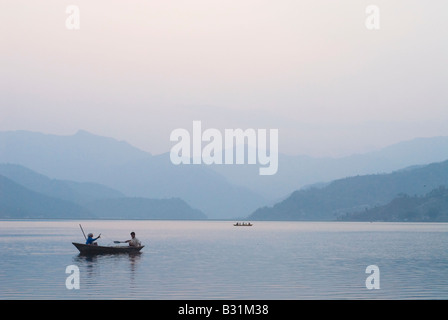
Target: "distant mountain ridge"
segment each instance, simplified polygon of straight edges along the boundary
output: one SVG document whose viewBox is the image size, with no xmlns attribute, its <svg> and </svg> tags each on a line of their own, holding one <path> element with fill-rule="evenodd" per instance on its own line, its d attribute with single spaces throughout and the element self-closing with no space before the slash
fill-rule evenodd
<svg viewBox="0 0 448 320">
<path fill-rule="evenodd" d="M 262 196 L 246 188 L 229 183 L 227 179 L 206 166 L 176 166 L 171 163 L 168 153 L 155 156 L 136 148 L 125 142 L 92 134 L 85 131 L 80 131 L 70 136 L 59 136 L 26 131 L 8 131 L 0 133 L 0 163 L 18 164 L 45 175 L 54 179 L 97 183 L 119 191 L 128 197 L 161 198 L 180 198 L 188 203 L 191 207 L 197 208 L 211 218 L 228 218 L 244 216 L 264 204 L 265 200 Z"/>
<path fill-rule="evenodd" d="M 164 199 L 135 198 L 128 197 L 124 198 L 104 199 L 99 199 L 86 204 L 86 207 L 98 217 L 105 219 L 122 219 L 129 216 L 133 219 L 154 219 L 165 220 L 169 219 L 180 220 L 202 220 L 208 218 L 200 210 L 194 209 L 182 200 L 178 198 Z"/>
<path fill-rule="evenodd" d="M 233 183 L 249 188 L 255 192 L 262 194 L 270 202 L 283 198 L 291 193 L 304 187 L 318 183 L 327 183 L 337 179 L 358 175 L 388 173 L 414 165 L 425 165 L 436 162 L 440 162 L 448 159 L 448 137 L 443 137 L 419 138 L 394 144 L 376 151 L 337 158 L 324 157 L 318 158 L 302 155 L 293 156 L 291 155 L 279 154 L 278 174 L 271 176 L 259 176 L 255 167 L 246 165 L 236 166 L 215 166 L 211 168 L 224 176 Z"/>
<path fill-rule="evenodd" d="M 212 219 L 232 219 L 247 216 L 261 208 L 285 200 L 292 194 L 303 188 L 312 189 L 318 185 L 322 188 L 335 180 L 351 176 L 388 173 L 410 166 L 419 166 L 448 159 L 448 137 L 420 138 L 400 143 L 369 153 L 340 158 L 315 158 L 307 156 L 297 156 L 279 155 L 279 168 L 277 174 L 272 176 L 259 176 L 258 165 L 174 165 L 170 162 L 169 153 L 154 155 L 134 147 L 126 142 L 99 136 L 80 130 L 74 135 L 62 136 L 25 131 L 12 131 L 0 132 L 0 162 L 21 165 L 60 182 L 65 181 L 64 186 L 60 186 L 58 197 L 82 204 L 89 200 L 84 198 L 93 194 L 93 190 L 83 195 L 88 188 L 94 189 L 102 185 L 100 193 L 114 190 L 124 197 L 159 199 L 180 198 L 193 208 L 197 208 Z M 43 187 L 39 191 L 46 191 Z M 50 189 L 55 187 L 45 186 Z"/>
<path fill-rule="evenodd" d="M 104 167 L 117 166 L 133 161 L 150 158 L 151 154 L 140 150 L 123 141 L 118 141 L 112 138 L 98 136 L 82 130 L 73 135 L 63 136 L 20 130 L 0 132 L 0 163 L 18 164 L 52 178 L 64 180 L 70 180 L 80 182 L 95 182 L 100 169 Z"/>
<path fill-rule="evenodd" d="M 417 195 L 422 195 L 435 188 L 448 185 L 448 160 L 443 162 L 430 164 L 425 166 L 407 170 L 401 170 L 387 174 L 364 175 L 345 178 L 336 180 L 321 188 L 309 188 L 296 191 L 283 201 L 278 203 L 271 207 L 259 208 L 248 217 L 252 220 L 335 220 L 339 217 L 348 213 L 366 210 L 376 206 L 384 205 L 400 194 Z"/>
<path fill-rule="evenodd" d="M 124 197 L 126 196 L 124 194 L 111 188 L 95 183 L 81 182 L 77 182 L 66 180 L 51 179 L 45 176 L 20 165 L 10 164 L 0 164 L 0 174 L 21 185 L 24 187 L 36 192 L 49 196 L 76 203 L 81 205 L 94 200 Z"/>
<path fill-rule="evenodd" d="M 28 189 L 1 175 L 0 176 L 0 218 L 15 219 L 33 218 L 37 219 L 46 218 L 93 218 L 94 216 L 90 211 L 80 206 L 69 201 L 63 200 L 45 195 L 39 193 Z"/>
<path fill-rule="evenodd" d="M 383 221 L 428 222 L 448 222 L 448 188 L 443 186 L 434 189 L 422 196 L 411 196 L 404 194 L 399 195 L 391 201 L 385 205 L 357 212 L 349 213 L 338 218 L 338 220 L 345 221 Z"/>
<path fill-rule="evenodd" d="M 0 218 L 15 219 L 30 219 L 53 218 L 74 219 L 78 218 L 119 219 L 207 219 L 206 215 L 199 210 L 192 208 L 182 200 L 174 198 L 168 199 L 130 198 L 115 190 L 95 183 L 84 183 L 62 180 L 52 179 L 19 165 L 5 164 L 0 164 Z"/>
</svg>

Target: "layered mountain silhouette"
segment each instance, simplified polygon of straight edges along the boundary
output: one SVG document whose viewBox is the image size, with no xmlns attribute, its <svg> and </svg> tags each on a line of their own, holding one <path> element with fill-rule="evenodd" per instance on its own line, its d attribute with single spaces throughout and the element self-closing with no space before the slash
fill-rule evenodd
<svg viewBox="0 0 448 320">
<path fill-rule="evenodd" d="M 424 165 L 436 162 L 440 162 L 448 159 L 448 137 L 433 137 L 429 138 L 419 138 L 394 144 L 376 151 L 337 158 L 325 157 L 317 158 L 304 155 L 291 155 L 279 154 L 278 174 L 270 176 L 259 176 L 257 166 L 242 165 L 236 166 L 213 166 L 212 168 L 224 176 L 232 183 L 246 187 L 260 194 L 271 202 L 271 204 L 283 199 L 296 190 L 318 183 L 324 184 L 334 180 L 352 176 L 383 173 L 390 173 L 396 170 L 416 165 Z"/>
<path fill-rule="evenodd" d="M 250 219 L 334 220 L 338 216 L 359 207 L 365 208 L 385 203 L 401 192 L 411 192 L 411 185 L 404 189 L 391 189 L 385 195 L 382 179 L 384 175 L 406 167 L 413 166 L 410 170 L 419 168 L 433 162 L 438 162 L 448 159 L 448 137 L 421 138 L 396 144 L 375 152 L 339 158 L 314 158 L 306 156 L 290 156 L 279 154 L 279 166 L 277 174 L 272 176 L 259 176 L 259 165 L 172 165 L 168 154 L 154 155 L 134 147 L 126 142 L 81 131 L 73 135 L 63 136 L 26 131 L 0 131 L 0 163 L 20 165 L 40 176 L 40 186 L 36 187 L 31 173 L 20 175 L 21 170 L 10 165 L 8 172 L 0 171 L 4 177 L 23 188 L 56 199 L 66 201 L 81 207 L 86 215 L 98 213 L 103 217 L 106 211 L 111 217 L 130 218 L 129 211 L 142 217 L 145 206 L 156 205 L 152 200 L 170 200 L 183 201 L 187 207 L 212 219 L 233 219 L 250 215 Z M 338 189 L 343 181 L 351 181 L 356 178 L 361 187 L 357 193 L 349 188 Z M 122 206 L 134 209 L 120 212 L 112 210 L 109 199 L 114 199 L 116 208 Z M 14 170 L 19 170 L 13 177 Z"/>
<path fill-rule="evenodd" d="M 0 163 L 9 163 L 21 165 L 45 175 L 53 179 L 68 180 L 79 182 L 88 182 L 100 184 L 118 191 L 128 197 L 135 197 L 156 199 L 173 198 L 180 198 L 186 202 L 192 207 L 201 211 L 210 218 L 230 218 L 244 216 L 266 202 L 264 198 L 251 190 L 229 183 L 225 178 L 206 166 L 191 165 L 187 166 L 176 166 L 171 163 L 168 153 L 155 156 L 136 148 L 125 142 L 91 134 L 85 131 L 80 131 L 71 136 L 60 136 L 24 131 L 14 131 L 12 132 L 0 132 Z"/>
<path fill-rule="evenodd" d="M 45 195 L 28 189 L 1 175 L 0 176 L 0 218 L 18 219 L 29 218 L 92 218 L 93 216 L 91 212 L 85 208 L 72 202 Z"/>
<path fill-rule="evenodd" d="M 66 180 L 51 179 L 44 175 L 20 165 L 10 164 L 0 164 L 0 175 L 1 175 L 28 189 L 41 194 L 52 197 L 68 201 L 82 205 L 94 200 L 102 199 L 119 198 L 126 196 L 122 193 L 113 189 L 100 184 L 88 182 L 77 182 Z"/>
<path fill-rule="evenodd" d="M 448 189 L 444 186 L 432 190 L 424 195 L 416 196 L 418 195 L 410 196 L 405 194 L 401 194 L 385 205 L 347 214 L 339 217 L 338 220 L 347 221 L 401 221 L 412 222 L 416 221 L 421 222 L 448 222 Z"/>
<path fill-rule="evenodd" d="M 405 194 L 411 196 L 420 196 L 440 187 L 448 185 L 448 161 L 399 170 L 389 174 L 380 174 L 356 176 L 336 180 L 320 188 L 316 187 L 306 188 L 294 192 L 286 199 L 270 207 L 265 207 L 258 209 L 248 217 L 253 220 L 335 220 L 342 216 L 350 217 L 350 213 L 364 211 L 387 204 L 400 194 Z"/>
<path fill-rule="evenodd" d="M 96 183 L 83 183 L 64 180 L 51 179 L 22 166 L 3 163 L 0 167 L 0 218 L 28 218 L 32 219 L 41 218 L 83 218 L 120 219 L 124 218 L 131 219 L 205 219 L 206 215 L 199 210 L 192 208 L 182 200 L 177 198 L 165 199 L 134 198 L 126 197 L 120 192 Z"/>
</svg>

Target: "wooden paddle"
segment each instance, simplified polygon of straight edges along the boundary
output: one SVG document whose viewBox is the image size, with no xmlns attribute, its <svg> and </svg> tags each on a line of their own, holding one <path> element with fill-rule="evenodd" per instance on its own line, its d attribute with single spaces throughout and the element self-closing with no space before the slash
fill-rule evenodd
<svg viewBox="0 0 448 320">
<path fill-rule="evenodd" d="M 87 238 L 81 225 L 80 223 L 79 225 L 80 227 L 84 236 L 85 240 L 87 240 Z"/>
</svg>

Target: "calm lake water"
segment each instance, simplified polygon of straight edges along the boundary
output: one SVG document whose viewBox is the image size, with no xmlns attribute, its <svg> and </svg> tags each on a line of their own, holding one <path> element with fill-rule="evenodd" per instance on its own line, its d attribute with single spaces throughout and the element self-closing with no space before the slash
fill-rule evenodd
<svg viewBox="0 0 448 320">
<path fill-rule="evenodd" d="M 448 299 L 448 224 L 416 223 L 297 222 L 254 222 L 253 227 L 234 227 L 232 221 L 28 221 L 0 220 L 0 299 L 250 299 L 294 300 L 299 299 Z M 133 230 L 145 246 L 140 255 L 127 254 L 90 256 L 81 256 L 71 242 L 85 242 L 79 226 L 80 222 L 86 233 L 102 234 L 99 244 L 110 245 L 116 240 L 127 240 Z M 69 290 L 66 286 L 66 268 L 69 264 L 79 267 L 80 288 Z M 369 264 L 379 266 L 379 289 L 366 289 L 366 268 Z"/>
</svg>

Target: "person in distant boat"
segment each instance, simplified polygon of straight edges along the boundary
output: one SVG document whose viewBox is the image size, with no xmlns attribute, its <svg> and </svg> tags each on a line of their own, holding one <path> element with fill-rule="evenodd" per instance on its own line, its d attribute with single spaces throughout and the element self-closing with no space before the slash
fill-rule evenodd
<svg viewBox="0 0 448 320">
<path fill-rule="evenodd" d="M 98 234 L 100 235 L 96 238 L 93 238 L 93 234 L 91 233 L 89 233 L 86 242 L 87 245 L 97 245 L 97 243 L 95 242 L 93 242 L 100 238 L 101 234 Z"/>
<path fill-rule="evenodd" d="M 129 243 L 129 247 L 130 246 L 138 247 L 141 246 L 141 243 L 138 238 L 135 237 L 135 232 L 131 232 L 130 234 L 132 239 L 124 241 L 127 243 Z"/>
</svg>

